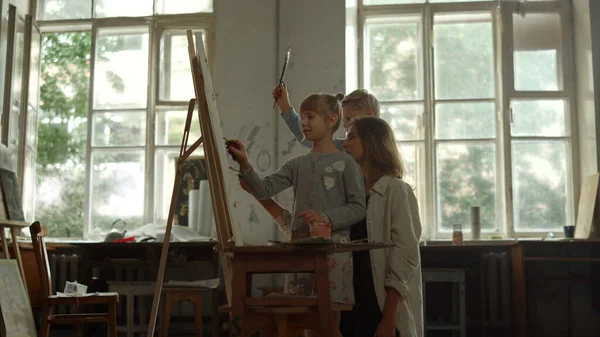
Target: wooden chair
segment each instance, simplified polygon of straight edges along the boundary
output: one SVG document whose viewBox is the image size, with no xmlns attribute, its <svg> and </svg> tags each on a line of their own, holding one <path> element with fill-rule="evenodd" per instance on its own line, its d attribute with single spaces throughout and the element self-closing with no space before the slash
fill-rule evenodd
<svg viewBox="0 0 600 337">
<path fill-rule="evenodd" d="M 41 284 L 42 294 L 40 337 L 50 337 L 50 326 L 55 324 L 76 326 L 78 335 L 82 334 L 81 324 L 91 323 L 108 322 L 108 327 L 109 337 L 116 337 L 116 306 L 119 298 L 118 293 L 100 293 L 95 295 L 60 297 L 52 294 L 52 284 L 48 256 L 45 243 L 41 231 L 40 223 L 36 221 L 30 227 L 31 236 L 39 272 L 39 279 Z M 65 314 L 53 314 L 53 309 L 55 306 L 68 305 L 74 305 L 79 309 L 80 306 L 88 304 L 94 305 L 105 304 L 108 306 L 108 313 L 87 313 Z"/>
<path fill-rule="evenodd" d="M 168 337 L 169 331 L 170 319 L 173 305 L 178 302 L 185 300 L 190 301 L 193 305 L 194 316 L 195 336 L 198 337 L 203 337 L 203 320 L 202 309 L 203 293 L 211 289 L 207 288 L 186 288 L 168 287 L 164 286 L 162 290 L 164 301 L 164 305 L 162 319 L 162 337 Z M 215 324 L 214 319 L 215 314 L 213 317 L 213 324 Z M 213 335 L 215 331 L 213 328 Z"/>
</svg>

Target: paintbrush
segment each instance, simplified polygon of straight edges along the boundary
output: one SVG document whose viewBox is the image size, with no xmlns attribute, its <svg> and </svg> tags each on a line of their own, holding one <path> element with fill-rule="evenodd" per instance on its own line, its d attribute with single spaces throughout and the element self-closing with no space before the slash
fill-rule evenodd
<svg viewBox="0 0 600 337">
<path fill-rule="evenodd" d="M 286 71 L 287 66 L 289 62 L 291 47 L 288 47 L 285 58 L 283 67 L 280 78 L 279 77 L 278 87 L 280 87 L 282 85 L 284 76 Z M 277 102 L 277 99 L 275 99 L 275 101 L 273 105 L 273 108 L 274 110 Z"/>
</svg>

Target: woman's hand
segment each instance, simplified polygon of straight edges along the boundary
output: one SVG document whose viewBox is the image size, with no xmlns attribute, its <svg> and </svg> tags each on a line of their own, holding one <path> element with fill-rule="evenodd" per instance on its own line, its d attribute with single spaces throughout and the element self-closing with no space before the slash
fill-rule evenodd
<svg viewBox="0 0 600 337">
<path fill-rule="evenodd" d="M 311 224 L 315 222 L 325 222 L 325 220 L 322 215 L 322 214 L 313 210 L 307 210 L 300 213 L 299 218 L 302 218 L 306 224 Z"/>
<path fill-rule="evenodd" d="M 375 333 L 375 337 L 396 337 L 396 325 L 395 318 L 390 316 L 383 316 L 383 317 L 378 326 Z"/>
<path fill-rule="evenodd" d="M 272 95 L 280 109 L 280 112 L 283 113 L 288 111 L 292 108 L 289 102 L 289 95 L 285 83 L 282 83 L 282 84 L 276 87 L 273 91 Z"/>
<path fill-rule="evenodd" d="M 227 140 L 226 144 L 228 152 L 232 155 L 233 159 L 238 162 L 240 166 L 240 170 L 243 172 L 251 168 L 246 151 L 245 145 L 241 142 L 237 140 Z"/>
</svg>

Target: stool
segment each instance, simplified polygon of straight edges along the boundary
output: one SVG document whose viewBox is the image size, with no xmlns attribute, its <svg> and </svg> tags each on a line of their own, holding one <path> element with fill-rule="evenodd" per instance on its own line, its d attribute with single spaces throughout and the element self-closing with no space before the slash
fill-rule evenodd
<svg viewBox="0 0 600 337">
<path fill-rule="evenodd" d="M 466 270 L 462 269 L 422 269 L 423 297 L 424 312 L 426 313 L 426 283 L 443 282 L 453 283 L 453 288 L 452 301 L 453 305 L 452 318 L 453 321 L 451 325 L 437 326 L 432 326 L 425 324 L 425 330 L 459 330 L 460 337 L 466 337 L 466 297 L 465 282 Z M 458 325 L 456 325 L 456 313 L 454 308 L 458 308 Z"/>
<path fill-rule="evenodd" d="M 109 291 L 119 293 L 120 296 L 124 296 L 127 298 L 126 303 L 126 326 L 117 326 L 117 331 L 126 333 L 127 337 L 133 337 L 135 332 L 146 332 L 149 326 L 140 324 L 134 326 L 134 300 L 135 296 L 153 296 L 154 294 L 155 284 L 150 282 L 130 282 L 110 281 L 108 283 L 109 287 Z"/>
<path fill-rule="evenodd" d="M 203 319 L 202 310 L 203 292 L 213 290 L 209 288 L 197 288 L 175 287 L 163 287 L 162 291 L 164 298 L 164 305 L 162 313 L 162 330 L 161 337 L 168 337 L 169 323 L 173 304 L 183 300 L 188 300 L 193 304 L 195 332 L 196 337 L 203 337 Z M 213 329 L 213 337 L 219 331 L 215 328 L 218 323 L 215 320 L 217 312 L 213 312 L 213 317 L 212 321 Z"/>
</svg>

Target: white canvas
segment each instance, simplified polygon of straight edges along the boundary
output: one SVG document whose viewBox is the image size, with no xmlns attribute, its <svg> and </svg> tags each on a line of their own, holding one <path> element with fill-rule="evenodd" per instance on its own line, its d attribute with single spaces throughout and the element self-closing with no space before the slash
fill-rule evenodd
<svg viewBox="0 0 600 337">
<path fill-rule="evenodd" d="M 25 289 L 16 260 L 0 260 L 0 308 L 5 326 L 6 330 L 6 337 L 37 337 L 32 311 L 28 296 Z"/>
<path fill-rule="evenodd" d="M 229 169 L 228 156 L 226 149 L 219 116 L 213 87 L 207 58 L 201 34 L 196 35 L 197 42 L 195 46 L 191 35 L 193 31 L 187 30 L 189 51 L 197 51 L 196 54 L 203 78 L 204 82 L 204 90 L 211 121 L 211 125 L 217 150 L 221 168 L 221 179 L 223 179 L 227 204 L 227 208 L 231 221 L 231 226 L 233 233 L 236 247 L 243 245 L 242 230 L 242 220 L 236 210 L 236 195 L 239 183 L 236 173 Z"/>
</svg>

